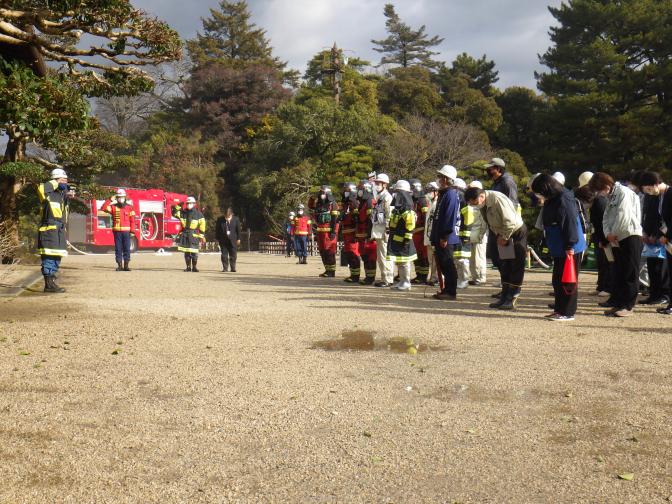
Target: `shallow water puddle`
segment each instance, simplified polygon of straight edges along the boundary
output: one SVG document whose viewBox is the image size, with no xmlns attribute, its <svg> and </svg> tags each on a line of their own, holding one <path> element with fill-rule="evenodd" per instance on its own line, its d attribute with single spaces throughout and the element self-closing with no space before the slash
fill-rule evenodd
<svg viewBox="0 0 672 504">
<path fill-rule="evenodd" d="M 377 335 L 374 331 L 356 330 L 358 331 L 344 331 L 339 338 L 328 340 L 323 340 L 315 342 L 310 349 L 320 349 L 328 351 L 389 351 L 395 353 L 405 353 L 413 355 L 419 353 L 431 351 L 445 351 L 446 348 L 439 346 L 431 346 L 420 342 L 414 338 L 406 337 L 393 337 L 389 338 Z"/>
</svg>

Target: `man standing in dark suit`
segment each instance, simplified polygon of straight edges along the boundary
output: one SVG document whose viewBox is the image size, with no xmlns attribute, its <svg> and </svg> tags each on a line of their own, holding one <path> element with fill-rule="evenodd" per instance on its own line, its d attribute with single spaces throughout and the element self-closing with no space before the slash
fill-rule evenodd
<svg viewBox="0 0 672 504">
<path fill-rule="evenodd" d="M 226 214 L 218 219 L 216 225 L 216 237 L 219 243 L 221 253 L 221 257 L 223 272 L 228 271 L 230 265 L 231 272 L 236 272 L 237 249 L 240 244 L 241 229 L 238 217 L 233 214 L 233 210 L 229 207 L 226 212 Z"/>
</svg>

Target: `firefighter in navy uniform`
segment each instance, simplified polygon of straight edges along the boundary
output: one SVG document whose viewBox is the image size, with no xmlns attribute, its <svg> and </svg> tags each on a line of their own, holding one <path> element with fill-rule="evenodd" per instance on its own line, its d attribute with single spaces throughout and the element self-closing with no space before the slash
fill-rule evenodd
<svg viewBox="0 0 672 504">
<path fill-rule="evenodd" d="M 319 277 L 335 277 L 336 267 L 336 258 L 340 212 L 338 208 L 338 205 L 333 196 L 331 190 L 328 186 L 323 185 L 317 195 L 314 205 L 314 221 L 316 225 L 317 237 L 317 244 L 325 270 Z"/>
<path fill-rule="evenodd" d="M 67 219 L 68 199 L 74 197 L 74 191 L 70 189 L 66 172 L 61 169 L 54 169 L 51 173 L 51 180 L 38 186 L 38 194 L 41 205 L 41 217 L 38 232 L 38 252 L 41 256 L 42 272 L 45 284 L 44 293 L 60 293 L 65 292 L 64 288 L 58 286 L 55 282 L 55 276 L 59 268 L 62 257 L 67 256 L 65 229 L 65 223 Z"/>
<path fill-rule="evenodd" d="M 359 205 L 357 197 L 357 186 L 353 183 L 345 183 L 343 189 L 343 199 L 340 222 L 341 222 L 341 230 L 344 243 L 342 253 L 347 261 L 350 271 L 350 276 L 343 281 L 350 283 L 359 283 L 361 271 L 360 266 L 360 258 L 359 243 L 356 236 L 359 212 Z"/>
<path fill-rule="evenodd" d="M 206 240 L 204 235 L 206 228 L 205 219 L 201 211 L 196 208 L 196 201 L 194 197 L 188 197 L 184 208 L 176 207 L 176 216 L 181 220 L 182 230 L 178 239 L 178 251 L 184 252 L 186 267 L 185 272 L 199 272 L 197 265 L 201 241 Z"/>
<path fill-rule="evenodd" d="M 375 283 L 377 260 L 377 247 L 375 239 L 372 238 L 372 228 L 373 226 L 372 215 L 376 202 L 373 194 L 374 190 L 373 185 L 367 180 L 362 180 L 358 188 L 357 195 L 359 203 L 357 231 L 356 235 L 359 243 L 359 248 L 365 271 L 365 278 L 359 282 L 363 285 L 371 285 Z"/>
<path fill-rule="evenodd" d="M 118 189 L 115 195 L 110 198 L 103 203 L 100 210 L 111 215 L 112 219 L 112 229 L 114 237 L 115 249 L 115 258 L 117 265 L 116 271 L 130 271 L 129 265 L 131 257 L 130 248 L 131 240 L 131 236 L 134 232 L 135 224 L 135 213 L 133 207 L 126 200 L 127 195 L 125 189 Z"/>
<path fill-rule="evenodd" d="M 417 255 L 417 259 L 414 261 L 416 276 L 411 282 L 413 284 L 425 284 L 428 278 L 430 268 L 427 248 L 424 243 L 425 235 L 425 227 L 431 204 L 430 200 L 424 193 L 421 181 L 417 179 L 411 179 L 409 182 L 413 191 L 412 196 L 414 204 L 414 210 L 416 214 L 416 226 L 413 233 L 413 239 Z"/>
</svg>

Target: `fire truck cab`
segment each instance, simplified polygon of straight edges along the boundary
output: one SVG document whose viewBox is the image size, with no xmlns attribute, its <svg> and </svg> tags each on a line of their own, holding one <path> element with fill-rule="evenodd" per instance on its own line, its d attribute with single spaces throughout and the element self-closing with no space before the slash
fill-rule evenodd
<svg viewBox="0 0 672 504">
<path fill-rule="evenodd" d="M 168 192 L 158 189 L 126 189 L 128 203 L 132 205 L 135 211 L 135 232 L 131 238 L 131 252 L 143 249 L 156 249 L 173 247 L 176 235 L 181 231 L 181 225 L 179 219 L 175 217 L 173 209 L 174 205 L 181 205 L 186 201 L 187 195 L 183 194 Z M 87 215 L 75 213 L 70 214 L 68 224 L 68 239 L 75 246 L 79 245 L 94 249 L 114 247 L 114 240 L 112 230 L 112 219 L 110 215 L 100 209 L 105 200 L 89 200 L 84 202 L 89 210 Z M 110 195 L 114 194 L 116 188 L 110 188 Z"/>
</svg>

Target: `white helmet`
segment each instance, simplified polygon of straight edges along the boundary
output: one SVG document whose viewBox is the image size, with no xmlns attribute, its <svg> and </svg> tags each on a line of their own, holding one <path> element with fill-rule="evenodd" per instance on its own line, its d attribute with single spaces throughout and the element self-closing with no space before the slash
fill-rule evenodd
<svg viewBox="0 0 672 504">
<path fill-rule="evenodd" d="M 295 216 L 295 212 L 294 211 L 290 211 L 289 214 L 290 217 L 294 217 Z"/>
<path fill-rule="evenodd" d="M 433 181 L 427 184 L 425 189 L 427 193 L 428 192 L 437 191 L 439 190 L 439 187 L 437 183 Z"/>
<path fill-rule="evenodd" d="M 189 196 L 186 201 L 186 203 L 194 203 L 195 205 L 196 201 L 195 198 L 191 196 Z"/>
<path fill-rule="evenodd" d="M 405 180 L 399 180 L 396 182 L 395 189 L 396 191 L 411 192 L 412 192 L 412 190 L 409 182 Z"/>
<path fill-rule="evenodd" d="M 566 180 L 564 174 L 558 171 L 551 176 L 555 179 L 562 185 L 564 186 Z"/>
<path fill-rule="evenodd" d="M 297 208 L 299 209 L 297 210 L 304 210 L 305 208 L 306 207 L 302 204 L 299 204 Z"/>
<path fill-rule="evenodd" d="M 118 197 L 125 197 L 127 196 L 126 192 L 123 188 L 119 188 L 118 190 L 117 188 L 116 195 Z"/>
<path fill-rule="evenodd" d="M 454 166 L 450 165 L 444 165 L 442 168 L 437 171 L 438 173 L 439 174 L 450 179 L 454 181 L 457 177 L 457 170 Z"/>
<path fill-rule="evenodd" d="M 582 173 L 581 173 L 578 178 L 579 184 L 579 188 L 586 186 L 590 181 L 594 175 L 593 172 L 587 171 Z"/>
<path fill-rule="evenodd" d="M 468 186 L 469 188 L 473 188 L 474 187 L 479 189 L 483 189 L 483 186 L 481 182 L 477 180 L 473 180 L 475 181 L 470 182 Z"/>
<path fill-rule="evenodd" d="M 67 174 L 63 169 L 59 168 L 51 170 L 51 178 L 55 180 L 57 179 L 64 178 L 68 178 Z"/>
<path fill-rule="evenodd" d="M 379 173 L 375 179 L 375 182 L 379 182 L 384 183 L 389 185 L 390 184 L 390 180 L 387 174 L 381 173 L 380 175 Z"/>
<path fill-rule="evenodd" d="M 460 178 L 456 178 L 454 181 L 454 186 L 460 189 L 466 190 L 467 188 L 466 182 L 462 179 Z"/>
</svg>

